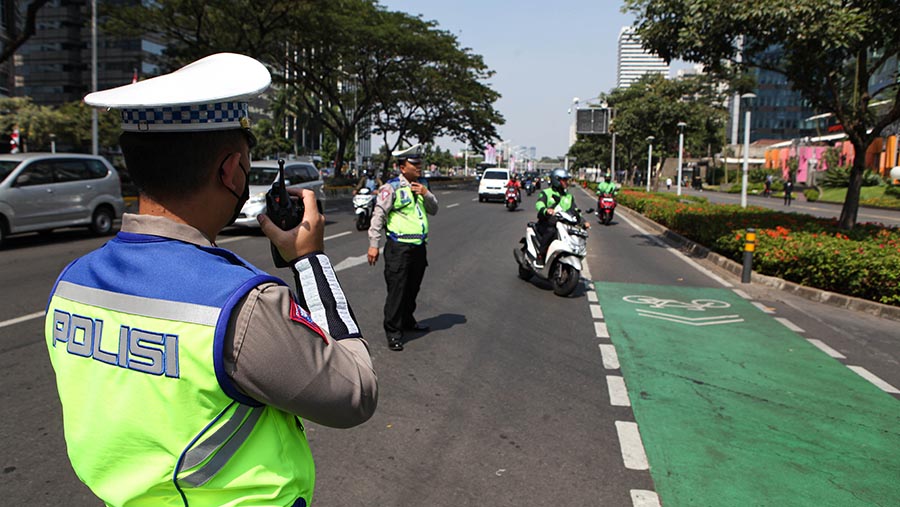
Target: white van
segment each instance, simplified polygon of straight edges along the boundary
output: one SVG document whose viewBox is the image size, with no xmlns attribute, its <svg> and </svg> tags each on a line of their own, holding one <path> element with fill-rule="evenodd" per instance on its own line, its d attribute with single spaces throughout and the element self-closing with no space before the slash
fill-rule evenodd
<svg viewBox="0 0 900 507">
<path fill-rule="evenodd" d="M 510 177 L 509 170 L 502 168 L 491 168 L 484 171 L 480 180 L 478 192 L 479 202 L 484 202 L 493 199 L 502 201 L 504 199 L 506 190 Z"/>
<path fill-rule="evenodd" d="M 251 166 L 249 171 L 250 197 L 243 207 L 234 225 L 240 227 L 259 228 L 257 216 L 266 212 L 265 194 L 269 191 L 274 182 L 278 180 L 278 162 L 274 160 L 251 161 Z M 316 198 L 324 205 L 325 197 L 323 186 L 324 182 L 319 171 L 313 163 L 295 160 L 290 160 L 285 162 L 284 171 L 287 188 L 310 189 L 316 194 Z"/>
</svg>

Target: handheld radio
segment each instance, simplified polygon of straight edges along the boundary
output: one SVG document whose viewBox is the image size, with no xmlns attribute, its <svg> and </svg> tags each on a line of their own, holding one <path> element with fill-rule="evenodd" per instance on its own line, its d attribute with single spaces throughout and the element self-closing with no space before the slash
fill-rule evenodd
<svg viewBox="0 0 900 507">
<path fill-rule="evenodd" d="M 291 230 L 301 223 L 304 212 L 304 205 L 302 199 L 292 200 L 286 189 L 284 170 L 284 159 L 278 159 L 279 169 L 278 177 L 266 195 L 266 214 L 281 230 Z M 274 263 L 276 267 L 286 267 L 290 266 L 289 260 L 285 260 L 280 254 L 275 245 L 271 243 L 271 250 Z"/>
</svg>

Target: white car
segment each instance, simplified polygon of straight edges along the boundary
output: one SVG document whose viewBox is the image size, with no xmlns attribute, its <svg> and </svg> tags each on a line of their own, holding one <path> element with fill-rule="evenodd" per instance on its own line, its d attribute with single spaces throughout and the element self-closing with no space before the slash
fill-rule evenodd
<svg viewBox="0 0 900 507">
<path fill-rule="evenodd" d="M 509 169 L 493 168 L 485 170 L 479 182 L 478 194 L 480 202 L 488 201 L 494 199 L 502 201 L 504 199 L 507 186 L 510 176 Z"/>
<path fill-rule="evenodd" d="M 277 180 L 279 166 L 276 160 L 253 161 L 249 171 L 250 197 L 243 207 L 234 225 L 245 227 L 259 227 L 257 216 L 266 212 L 266 202 L 265 195 Z M 318 169 L 311 162 L 293 161 L 285 161 L 284 171 L 287 188 L 300 188 L 314 191 L 318 200 L 324 204 L 325 198 L 323 187 L 324 183 Z"/>
</svg>

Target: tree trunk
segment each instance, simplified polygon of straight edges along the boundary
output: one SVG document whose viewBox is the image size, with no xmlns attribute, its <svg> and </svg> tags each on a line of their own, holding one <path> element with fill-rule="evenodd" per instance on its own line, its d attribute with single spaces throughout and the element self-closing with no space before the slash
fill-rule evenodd
<svg viewBox="0 0 900 507">
<path fill-rule="evenodd" d="M 860 195 L 865 167 L 865 157 L 867 145 L 860 146 L 854 142 L 853 144 L 855 153 L 854 160 L 850 175 L 847 193 L 842 209 L 839 221 L 839 225 L 842 229 L 851 230 L 855 226 L 857 219 Z"/>
<path fill-rule="evenodd" d="M 343 134 L 337 138 L 337 150 L 335 156 L 335 172 L 334 177 L 337 178 L 343 176 L 343 171 L 344 155 L 346 150 L 347 144 L 347 137 Z"/>
</svg>

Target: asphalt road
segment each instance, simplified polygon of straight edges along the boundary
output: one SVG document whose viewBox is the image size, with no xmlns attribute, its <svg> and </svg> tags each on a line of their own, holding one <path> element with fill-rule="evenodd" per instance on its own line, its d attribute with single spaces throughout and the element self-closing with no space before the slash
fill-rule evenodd
<svg viewBox="0 0 900 507">
<path fill-rule="evenodd" d="M 611 346 L 625 356 L 628 345 L 621 335 L 605 336 L 605 331 L 643 324 L 639 316 L 604 317 L 593 284 L 634 284 L 637 292 L 668 286 L 678 290 L 729 291 L 757 307 L 745 320 L 786 327 L 794 339 L 838 353 L 843 359 L 820 354 L 829 364 L 861 367 L 889 387 L 900 386 L 900 352 L 896 322 L 816 304 L 761 287 L 743 286 L 737 280 L 672 251 L 620 212 L 610 227 L 595 224 L 588 245 L 588 281 L 570 298 L 556 297 L 545 283 L 518 280 L 512 252 L 533 214 L 534 197 L 527 197 L 522 210 L 508 213 L 501 204 L 479 203 L 473 191 L 436 189 L 441 211 L 432 219 L 428 266 L 416 316 L 432 330 L 410 341 L 403 352 L 389 352 L 380 326 L 385 291 L 381 263 L 374 268 L 365 264 L 366 233 L 355 231 L 349 209 L 329 209 L 325 246 L 369 342 L 380 385 L 379 407 L 373 419 L 358 428 L 339 430 L 306 425 L 317 465 L 316 506 L 600 505 L 687 505 L 655 496 L 657 477 L 639 462 L 641 452 L 628 442 L 629 422 L 649 432 L 655 423 L 621 402 L 620 379 L 642 381 L 642 371 L 621 369 L 608 354 Z M 42 312 L 56 275 L 71 259 L 105 242 L 77 230 L 54 235 L 12 237 L 2 255 L 0 303 L 0 422 L 0 497 L 5 505 L 101 505 L 75 477 L 67 461 L 54 382 L 42 335 Z M 272 266 L 267 240 L 253 231 L 226 231 L 218 243 L 261 267 Z M 867 382 L 878 403 L 894 411 L 895 420 L 878 430 L 898 440 L 897 396 Z M 649 469 L 664 474 L 668 464 L 651 451 Z M 582 209 L 595 205 L 587 194 L 575 191 Z M 872 473 L 896 478 L 897 463 Z M 900 503 L 900 491 L 882 492 L 895 504 Z M 841 397 L 840 387 L 824 396 Z M 716 472 L 697 468 L 696 475 Z M 290 278 L 271 267 L 270 272 Z"/>
</svg>

